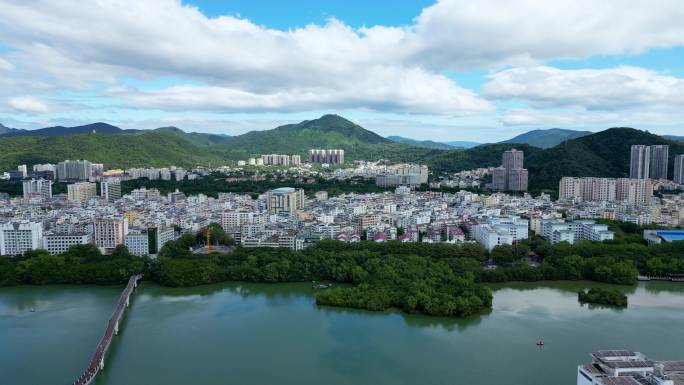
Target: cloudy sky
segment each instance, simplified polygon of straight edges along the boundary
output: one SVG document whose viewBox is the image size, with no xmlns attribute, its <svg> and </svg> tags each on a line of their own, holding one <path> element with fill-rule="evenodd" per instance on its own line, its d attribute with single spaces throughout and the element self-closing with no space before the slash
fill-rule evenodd
<svg viewBox="0 0 684 385">
<path fill-rule="evenodd" d="M 531 129 L 557 127 L 597 131 L 614 126 L 630 126 L 655 132 L 684 135 L 684 7 L 680 0 L 444 0 L 436 1 L 346 0 L 236 0 L 232 1 L 186 0 L 87 0 L 0 0 L 0 122 L 10 127 L 33 128 L 56 124 L 71 125 L 102 121 L 128 128 L 153 128 L 172 124 L 187 131 L 218 132 L 232 135 L 336 112 L 383 135 L 401 135 L 418 139 L 496 141 Z"/>
</svg>

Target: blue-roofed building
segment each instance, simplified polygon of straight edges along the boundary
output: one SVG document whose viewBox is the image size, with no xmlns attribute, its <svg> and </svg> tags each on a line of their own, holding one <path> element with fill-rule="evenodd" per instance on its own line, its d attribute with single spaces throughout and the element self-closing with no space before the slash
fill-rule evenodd
<svg viewBox="0 0 684 385">
<path fill-rule="evenodd" d="M 650 244 L 659 244 L 663 242 L 669 243 L 676 241 L 684 241 L 684 230 L 644 230 L 643 238 Z"/>
</svg>

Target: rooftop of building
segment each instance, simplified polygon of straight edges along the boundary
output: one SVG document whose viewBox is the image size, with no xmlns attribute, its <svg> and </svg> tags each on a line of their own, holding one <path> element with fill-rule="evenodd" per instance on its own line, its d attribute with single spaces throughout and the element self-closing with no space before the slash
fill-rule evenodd
<svg viewBox="0 0 684 385">
<path fill-rule="evenodd" d="M 282 188 L 277 188 L 272 190 L 273 193 L 280 194 L 290 193 L 295 191 L 295 188 L 289 187 L 280 187 Z"/>
<path fill-rule="evenodd" d="M 669 242 L 674 241 L 684 241 L 684 230 L 658 230 L 654 232 L 658 236 Z"/>
<path fill-rule="evenodd" d="M 591 353 L 592 363 L 579 366 L 581 370 L 592 377 L 595 384 L 606 385 L 651 385 L 655 384 L 684 385 L 684 361 L 655 361 L 650 359 L 642 353 L 626 350 L 601 350 Z"/>
</svg>

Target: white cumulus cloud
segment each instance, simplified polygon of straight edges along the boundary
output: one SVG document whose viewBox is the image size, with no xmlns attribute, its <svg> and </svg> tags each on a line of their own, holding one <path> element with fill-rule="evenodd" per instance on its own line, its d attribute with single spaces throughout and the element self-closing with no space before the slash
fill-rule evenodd
<svg viewBox="0 0 684 385">
<path fill-rule="evenodd" d="M 494 74 L 484 88 L 484 92 L 487 96 L 498 99 L 522 99 L 537 107 L 562 107 L 577 106 L 592 110 L 608 110 L 632 108 L 651 108 L 659 106 L 684 106 L 684 79 L 679 78 L 636 67 L 621 67 L 605 69 L 590 69 L 566 70 L 545 66 L 508 69 Z"/>
<path fill-rule="evenodd" d="M 679 0 L 658 0 L 651 2 L 632 0 L 563 0 L 550 2 L 545 0 L 442 0 L 422 11 L 410 25 L 396 26 L 379 25 L 355 29 L 334 18 L 324 25 L 310 25 L 285 31 L 265 27 L 234 16 L 208 17 L 195 8 L 174 0 L 119 0 L 78 2 L 42 0 L 28 1 L 0 0 L 0 32 L 4 43 L 18 50 L 7 55 L 15 67 L 14 76 L 50 85 L 56 89 L 87 89 L 93 82 L 117 84 L 121 78 L 149 80 L 164 76 L 190 80 L 162 89 L 129 88 L 121 97 L 135 108 L 153 107 L 170 110 L 271 111 L 299 111 L 317 108 L 362 108 L 387 112 L 459 115 L 489 111 L 492 107 L 488 101 L 443 76 L 444 71 L 466 68 L 494 68 L 504 65 L 528 64 L 555 58 L 581 58 L 599 54 L 622 54 L 684 44 L 684 9 Z"/>
<path fill-rule="evenodd" d="M 9 106 L 16 110 L 23 112 L 32 113 L 45 113 L 49 110 L 46 104 L 39 99 L 31 96 L 12 97 L 8 102 Z"/>
<path fill-rule="evenodd" d="M 580 69 L 566 70 L 545 66 L 511 68 L 492 74 L 483 89 L 485 95 L 494 100 L 514 100 L 527 104 L 526 108 L 515 108 L 504 111 L 500 120 L 506 125 L 553 125 L 562 126 L 585 125 L 622 125 L 641 126 L 662 125 L 675 122 L 681 122 L 684 117 L 684 79 L 641 68 L 625 66 L 605 69 Z"/>
</svg>

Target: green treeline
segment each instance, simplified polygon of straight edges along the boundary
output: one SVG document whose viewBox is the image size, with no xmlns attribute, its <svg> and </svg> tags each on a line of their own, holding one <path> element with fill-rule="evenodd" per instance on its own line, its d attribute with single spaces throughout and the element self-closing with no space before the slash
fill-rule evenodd
<svg viewBox="0 0 684 385">
<path fill-rule="evenodd" d="M 472 273 L 459 271 L 453 267 L 462 259 L 468 259 L 472 268 L 477 268 L 485 258 L 484 250 L 478 245 L 457 246 L 441 244 L 402 244 L 393 242 L 384 244 L 368 242 L 350 244 L 334 241 L 324 241 L 303 251 L 293 251 L 285 249 L 255 249 L 241 248 L 229 254 L 217 254 L 201 257 L 185 254 L 181 257 L 167 255 L 183 249 L 192 240 L 183 238 L 168 245 L 153 266 L 152 278 L 164 286 L 189 286 L 224 281 L 276 282 L 332 281 L 354 285 L 317 292 L 317 304 L 362 308 L 372 310 L 399 308 L 408 312 L 418 312 L 432 315 L 465 316 L 491 307 L 492 294 L 486 286 L 476 284 Z"/>
<path fill-rule="evenodd" d="M 373 193 L 386 191 L 389 189 L 376 186 L 374 179 L 362 178 L 355 178 L 344 180 L 329 180 L 318 177 L 309 179 L 279 176 L 275 174 L 267 174 L 265 180 L 250 180 L 228 181 L 226 175 L 215 173 L 208 176 L 192 180 L 173 181 L 140 179 L 126 181 L 122 181 L 122 192 L 125 194 L 140 187 L 155 188 L 164 194 L 178 190 L 188 195 L 204 194 L 208 196 L 217 197 L 219 192 L 229 192 L 241 194 L 258 194 L 274 188 L 285 187 L 304 188 L 308 195 L 312 195 L 317 191 L 326 191 L 332 196 L 353 192 L 358 193 Z"/>
<path fill-rule="evenodd" d="M 134 273 L 144 273 L 146 278 L 165 286 L 184 287 L 228 281 L 279 282 L 333 281 L 345 285 L 315 292 L 317 304 L 379 310 L 395 308 L 408 312 L 448 316 L 465 316 L 491 307 L 492 294 L 484 282 L 558 280 L 588 280 L 616 284 L 635 284 L 638 274 L 661 275 L 684 272 L 684 241 L 653 246 L 617 241 L 603 243 L 582 241 L 572 245 L 566 243 L 550 244 L 537 236 L 513 246 L 499 246 L 489 253 L 479 244 L 471 243 L 461 245 L 389 242 L 381 243 L 369 242 L 349 243 L 327 240 L 301 251 L 278 248 L 238 248 L 231 253 L 193 254 L 189 249 L 203 241 L 203 234 L 196 236 L 186 235 L 165 245 L 156 260 L 131 256 L 124 246 L 117 247 L 113 255 L 103 256 L 91 245 L 74 246 L 64 255 L 52 256 L 41 250 L 29 252 L 23 257 L 0 258 L 0 285 L 71 283 L 98 284 L 122 284 Z M 233 241 L 215 225 L 212 229 L 212 240 L 228 245 Z M 486 267 L 485 262 L 491 258 L 496 262 L 497 268 Z"/>
<path fill-rule="evenodd" d="M 488 282 L 555 280 L 590 280 L 615 284 L 635 284 L 639 273 L 646 275 L 666 275 L 684 272 L 684 242 L 677 242 L 648 246 L 641 239 L 637 242 L 635 237 L 626 236 L 624 240 L 602 242 L 580 241 L 572 245 L 564 242 L 552 245 L 539 237 L 534 237 L 513 246 L 498 246 L 492 251 L 491 256 L 498 266 L 496 269 L 486 269 L 482 272 L 481 281 Z M 529 255 L 534 255 L 537 263 L 530 263 Z"/>
<path fill-rule="evenodd" d="M 628 307 L 628 299 L 626 295 L 620 291 L 616 289 L 591 288 L 587 291 L 578 291 L 578 298 L 579 302 L 584 303 L 594 304 L 618 307 Z"/>
<path fill-rule="evenodd" d="M 103 256 L 97 248 L 92 244 L 72 246 L 65 254 L 51 256 L 46 250 L 27 251 L 22 257 L 0 257 L 0 286 L 59 284 L 85 284 L 108 285 L 121 284 L 127 282 L 130 276 L 135 274 L 149 272 L 150 260 L 146 258 L 141 258 L 130 254 L 125 246 L 120 246 L 115 249 L 112 255 Z"/>
</svg>

